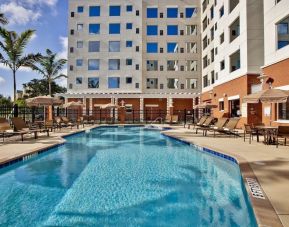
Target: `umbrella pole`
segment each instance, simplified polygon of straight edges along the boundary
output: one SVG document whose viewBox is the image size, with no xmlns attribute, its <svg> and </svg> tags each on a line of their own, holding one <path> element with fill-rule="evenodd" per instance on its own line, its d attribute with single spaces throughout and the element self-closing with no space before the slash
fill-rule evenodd
<svg viewBox="0 0 289 227">
<path fill-rule="evenodd" d="M 272 124 L 272 106 L 273 106 L 271 102 L 270 104 L 270 127 Z"/>
</svg>

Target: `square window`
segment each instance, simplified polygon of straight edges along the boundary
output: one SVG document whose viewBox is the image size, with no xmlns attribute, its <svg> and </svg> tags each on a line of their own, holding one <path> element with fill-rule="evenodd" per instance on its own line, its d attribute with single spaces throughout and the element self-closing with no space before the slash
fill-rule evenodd
<svg viewBox="0 0 289 227">
<path fill-rule="evenodd" d="M 109 34 L 120 34 L 120 24 L 118 23 L 112 23 L 114 24 L 109 24 Z"/>
<path fill-rule="evenodd" d="M 178 35 L 178 25 L 168 25 L 167 28 L 167 35 Z"/>
<path fill-rule="evenodd" d="M 192 18 L 194 15 L 196 11 L 196 8 L 190 7 L 192 8 L 186 8 L 186 18 Z"/>
<path fill-rule="evenodd" d="M 82 84 L 82 77 L 76 77 L 76 84 L 78 85 Z"/>
<path fill-rule="evenodd" d="M 284 23 L 279 23 L 277 26 L 278 30 L 278 34 L 280 35 L 284 35 L 288 34 L 288 23 L 286 23 L 282 22 Z M 289 19 L 288 20 L 289 22 Z"/>
<path fill-rule="evenodd" d="M 88 88 L 99 88 L 99 78 L 97 77 L 92 77 L 88 78 Z"/>
<path fill-rule="evenodd" d="M 126 29 L 129 30 L 131 30 L 133 26 L 133 24 L 131 23 L 127 23 L 126 25 Z"/>
<path fill-rule="evenodd" d="M 100 50 L 100 41 L 89 41 L 89 47 L 88 52 L 99 52 Z"/>
<path fill-rule="evenodd" d="M 130 48 L 131 47 L 133 46 L 133 42 L 131 41 L 126 41 L 126 47 Z"/>
<path fill-rule="evenodd" d="M 158 53 L 158 43 L 147 43 L 147 53 Z"/>
<path fill-rule="evenodd" d="M 108 88 L 119 88 L 120 86 L 120 78 L 118 77 L 109 77 L 108 80 Z"/>
<path fill-rule="evenodd" d="M 167 53 L 178 53 L 178 43 L 167 43 Z"/>
<path fill-rule="evenodd" d="M 147 18 L 158 18 L 158 8 L 147 8 Z"/>
<path fill-rule="evenodd" d="M 127 13 L 128 12 L 132 12 L 133 10 L 133 6 L 131 5 L 127 5 L 126 8 Z"/>
<path fill-rule="evenodd" d="M 96 17 L 100 16 L 100 6 L 90 6 L 89 9 L 89 16 L 92 17 Z"/>
<path fill-rule="evenodd" d="M 132 77 L 126 77 L 126 84 L 132 84 Z"/>
<path fill-rule="evenodd" d="M 84 26 L 83 24 L 77 24 L 77 29 L 78 31 L 82 31 Z"/>
<path fill-rule="evenodd" d="M 127 65 L 131 66 L 132 64 L 132 59 L 126 59 L 126 65 Z"/>
<path fill-rule="evenodd" d="M 83 41 L 77 41 L 77 48 L 83 48 Z"/>
<path fill-rule="evenodd" d="M 156 25 L 148 25 L 147 28 L 147 35 L 149 36 L 153 36 L 158 35 L 158 26 Z"/>
<path fill-rule="evenodd" d="M 109 59 L 109 70 L 120 70 L 120 59 Z"/>
<path fill-rule="evenodd" d="M 89 34 L 95 35 L 100 34 L 100 24 L 89 24 Z"/>
<path fill-rule="evenodd" d="M 167 18 L 178 18 L 178 8 L 167 8 Z"/>
<path fill-rule="evenodd" d="M 78 6 L 77 9 L 78 14 L 79 13 L 83 13 L 84 11 L 84 7 L 82 6 Z"/>
<path fill-rule="evenodd" d="M 109 41 L 109 52 L 120 52 L 120 41 Z"/>
<path fill-rule="evenodd" d="M 76 65 L 77 67 L 81 67 L 83 64 L 83 59 L 77 59 L 76 61 Z"/>
<path fill-rule="evenodd" d="M 112 16 L 120 16 L 121 12 L 121 6 L 110 6 L 109 9 L 109 15 Z"/>
<path fill-rule="evenodd" d="M 89 59 L 88 62 L 88 70 L 99 70 L 100 66 L 100 60 L 98 59 Z"/>
</svg>

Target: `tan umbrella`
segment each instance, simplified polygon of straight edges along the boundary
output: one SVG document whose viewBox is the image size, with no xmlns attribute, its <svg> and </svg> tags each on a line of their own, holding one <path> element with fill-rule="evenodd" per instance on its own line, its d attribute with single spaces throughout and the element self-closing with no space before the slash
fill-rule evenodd
<svg viewBox="0 0 289 227">
<path fill-rule="evenodd" d="M 195 108 L 192 109 L 208 109 L 217 108 L 217 105 L 216 105 L 209 103 L 201 103 L 203 104 L 199 104 L 193 107 Z"/>
<path fill-rule="evenodd" d="M 243 102 L 245 103 L 249 103 L 256 104 L 261 102 L 262 103 L 270 103 L 270 126 L 272 122 L 272 107 L 273 103 L 286 103 L 288 100 L 289 95 L 289 91 L 286 91 L 278 89 L 267 89 L 269 90 L 265 90 L 252 94 L 248 95 L 243 97 Z"/>
<path fill-rule="evenodd" d="M 289 91 L 286 91 L 278 89 L 267 89 L 269 90 L 265 90 L 252 94 L 248 95 L 243 97 L 243 102 L 246 103 L 260 103 L 258 102 L 267 103 L 284 103 L 288 101 L 289 93 Z"/>
<path fill-rule="evenodd" d="M 62 103 L 62 101 L 60 99 L 49 96 L 37 96 L 37 97 L 26 99 L 26 104 L 31 107 L 37 107 L 44 106 L 44 122 L 45 120 L 46 115 L 45 112 L 45 107 L 48 106 L 57 105 L 61 105 Z"/>
<path fill-rule="evenodd" d="M 109 104 L 95 104 L 94 107 L 98 107 L 102 109 L 111 108 L 118 108 L 119 106 L 115 104 L 111 103 L 107 103 Z"/>
<path fill-rule="evenodd" d="M 46 106 L 57 105 L 61 105 L 62 103 L 62 101 L 60 99 L 49 96 L 37 96 L 37 97 L 26 99 L 26 104 L 31 107 L 33 106 L 37 107 L 38 106 Z"/>
<path fill-rule="evenodd" d="M 81 101 L 76 102 L 72 101 L 72 102 L 65 103 L 63 106 L 63 108 L 69 108 L 76 109 L 84 106 L 85 105 L 80 102 Z"/>
</svg>

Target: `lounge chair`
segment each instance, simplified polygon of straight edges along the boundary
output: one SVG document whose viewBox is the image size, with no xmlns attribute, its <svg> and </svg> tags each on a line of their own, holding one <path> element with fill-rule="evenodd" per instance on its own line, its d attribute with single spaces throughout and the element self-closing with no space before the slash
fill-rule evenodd
<svg viewBox="0 0 289 227">
<path fill-rule="evenodd" d="M 61 117 L 62 123 L 66 125 L 67 127 L 71 127 L 72 130 L 72 127 L 76 126 L 78 130 L 79 126 L 78 122 L 74 122 L 70 120 L 66 117 Z"/>
<path fill-rule="evenodd" d="M 171 124 L 178 124 L 178 115 L 172 115 L 171 122 Z"/>
<path fill-rule="evenodd" d="M 286 146 L 287 139 L 289 139 L 289 126 L 278 126 L 278 129 L 275 135 L 274 133 L 272 136 L 276 141 L 276 147 L 278 148 L 279 143 L 279 139 L 282 139 L 280 138 L 284 139 L 284 146 Z"/>
<path fill-rule="evenodd" d="M 46 132 L 48 137 L 49 135 L 49 130 L 44 128 L 45 129 L 41 129 L 33 128 L 34 129 L 27 127 L 27 126 L 24 121 L 24 120 L 18 117 L 16 117 L 11 119 L 13 126 L 14 124 L 15 132 L 21 134 L 22 140 L 23 142 L 23 135 L 26 134 L 34 134 L 35 139 L 37 139 L 38 135 L 38 133 Z"/>
<path fill-rule="evenodd" d="M 205 123 L 205 122 L 208 117 L 206 116 L 202 116 L 197 123 L 192 123 L 188 124 L 188 129 L 190 129 L 190 126 L 193 125 L 195 129 L 196 126 L 199 126 Z"/>
<path fill-rule="evenodd" d="M 216 131 L 216 132 L 224 134 L 237 136 L 238 134 L 238 132 L 236 130 L 237 125 L 240 119 L 238 118 L 230 118 L 226 125 L 221 129 L 214 130 Z"/>
<path fill-rule="evenodd" d="M 214 123 L 215 119 L 214 117 L 208 117 L 203 124 L 197 126 L 196 129 L 196 134 L 198 134 L 198 130 L 201 130 L 205 128 L 208 128 Z M 204 131 L 203 132 L 204 134 Z"/>
<path fill-rule="evenodd" d="M 228 118 L 220 118 L 216 123 L 208 128 L 204 128 L 203 131 L 204 129 L 204 133 L 202 134 L 207 135 L 207 132 L 210 131 L 214 133 L 214 137 L 216 136 L 216 132 L 217 132 L 224 129 L 224 128 L 228 121 Z"/>
<path fill-rule="evenodd" d="M 12 129 L 8 121 L 4 118 L 0 118 L 0 135 L 1 135 L 3 139 L 3 143 L 5 138 L 5 137 L 17 135 L 20 135 L 22 139 L 23 142 L 23 134 L 14 132 L 13 127 Z"/>
<path fill-rule="evenodd" d="M 170 115 L 166 115 L 165 121 L 165 123 L 170 124 L 171 124 L 172 120 L 172 116 Z"/>
</svg>

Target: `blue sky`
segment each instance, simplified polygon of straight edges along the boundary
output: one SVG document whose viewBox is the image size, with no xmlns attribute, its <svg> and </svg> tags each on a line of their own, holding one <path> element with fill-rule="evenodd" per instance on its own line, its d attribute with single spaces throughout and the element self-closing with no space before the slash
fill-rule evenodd
<svg viewBox="0 0 289 227">
<path fill-rule="evenodd" d="M 27 49 L 27 53 L 38 53 L 36 52 L 44 53 L 47 48 L 51 49 L 53 52 L 57 52 L 61 58 L 67 58 L 67 30 L 68 0 L 0 0 L 0 12 L 4 13 L 9 20 L 10 23 L 5 27 L 9 30 L 13 30 L 19 32 L 23 31 L 27 29 L 32 29 L 36 30 L 35 36 L 34 36 Z M 0 64 L 0 94 L 12 96 L 13 93 L 12 88 L 13 84 L 11 71 Z M 17 72 L 17 89 L 22 89 L 22 84 L 27 82 L 34 78 L 41 78 L 41 76 L 25 68 Z M 60 84 L 66 85 L 66 81 L 62 80 L 57 82 Z M 63 73 L 66 73 L 66 68 Z"/>
</svg>

